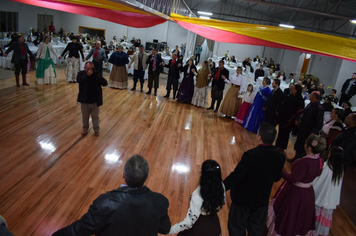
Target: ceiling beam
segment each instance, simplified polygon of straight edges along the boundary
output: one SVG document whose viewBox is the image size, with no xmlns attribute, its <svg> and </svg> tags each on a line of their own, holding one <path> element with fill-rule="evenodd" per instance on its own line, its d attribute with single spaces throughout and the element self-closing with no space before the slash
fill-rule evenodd
<svg viewBox="0 0 356 236">
<path fill-rule="evenodd" d="M 240 1 L 246 2 L 255 3 L 263 5 L 273 6 L 275 7 L 284 8 L 297 11 L 304 12 L 312 14 L 321 15 L 327 17 L 336 18 L 346 20 L 351 20 L 352 17 L 345 16 L 328 13 L 303 8 L 299 8 L 294 6 L 286 5 L 275 3 L 262 1 L 256 0 L 242 0 Z"/>
</svg>

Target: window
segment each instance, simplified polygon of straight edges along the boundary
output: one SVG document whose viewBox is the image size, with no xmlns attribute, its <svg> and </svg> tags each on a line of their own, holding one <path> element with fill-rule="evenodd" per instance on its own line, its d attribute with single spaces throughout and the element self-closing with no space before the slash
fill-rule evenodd
<svg viewBox="0 0 356 236">
<path fill-rule="evenodd" d="M 9 32 L 7 31 L 17 32 L 18 30 L 18 12 L 8 12 L 0 11 L 0 32 Z"/>
</svg>

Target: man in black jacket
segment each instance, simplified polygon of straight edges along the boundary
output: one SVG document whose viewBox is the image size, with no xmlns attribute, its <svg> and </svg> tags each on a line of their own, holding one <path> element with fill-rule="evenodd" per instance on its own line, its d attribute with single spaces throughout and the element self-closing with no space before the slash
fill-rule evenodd
<svg viewBox="0 0 356 236">
<path fill-rule="evenodd" d="M 275 127 L 277 123 L 277 119 L 280 108 L 282 104 L 284 94 L 283 93 L 279 86 L 280 86 L 280 82 L 281 83 L 279 79 L 274 79 L 272 83 L 273 90 L 272 90 L 271 94 L 265 103 L 263 107 L 265 111 L 265 116 L 266 122 L 273 125 Z"/>
<path fill-rule="evenodd" d="M 157 96 L 157 90 L 159 87 L 159 78 L 161 67 L 161 66 L 163 63 L 163 61 L 160 55 L 158 54 L 157 53 L 157 49 L 153 49 L 152 51 L 152 55 L 148 56 L 146 63 L 147 64 L 149 64 L 148 75 L 148 86 L 149 90 L 146 94 L 150 95 L 152 90 L 153 85 L 154 83 L 154 95 Z"/>
<path fill-rule="evenodd" d="M 177 60 L 177 54 L 175 53 L 172 54 L 172 59 L 170 60 L 169 61 L 168 65 L 163 65 L 167 68 L 169 68 L 167 84 L 166 91 L 167 89 L 167 94 L 163 97 L 168 98 L 169 98 L 171 89 L 173 84 L 173 99 L 177 98 L 176 97 L 176 93 L 178 89 L 178 82 L 180 75 L 181 62 L 182 63 L 178 58 Z"/>
<path fill-rule="evenodd" d="M 168 200 L 162 195 L 152 191 L 144 185 L 149 173 L 149 167 L 147 162 L 141 155 L 133 155 L 126 163 L 124 167 L 123 176 L 125 183 L 121 185 L 118 189 L 108 192 L 99 196 L 90 207 L 87 213 L 78 220 L 72 224 L 55 232 L 52 236 L 89 236 L 94 234 L 98 236 L 112 236 L 116 235 L 133 236 L 157 236 L 158 233 L 163 234 L 169 233 L 171 227 L 171 223 L 167 212 L 169 204 Z"/>
<path fill-rule="evenodd" d="M 353 72 L 352 78 L 346 80 L 342 87 L 341 92 L 341 96 L 339 101 L 339 105 L 342 106 L 343 106 L 343 102 L 348 101 L 355 95 L 356 95 L 356 71 L 354 74 Z"/>
<path fill-rule="evenodd" d="M 215 70 L 212 73 L 212 79 L 213 77 L 212 84 L 211 95 L 212 101 L 211 106 L 206 110 L 214 110 L 214 112 L 215 113 L 217 113 L 219 109 L 221 102 L 223 98 L 223 93 L 225 86 L 225 79 L 229 79 L 229 71 L 225 68 L 224 67 L 224 61 L 219 61 L 219 67 Z M 215 111 L 214 109 L 215 103 L 217 100 L 217 105 L 215 109 Z"/>
<path fill-rule="evenodd" d="M 312 134 L 319 135 L 320 130 L 322 129 L 323 123 L 324 113 L 324 109 L 320 102 L 321 97 L 319 91 L 314 91 L 309 95 L 310 103 L 305 108 L 303 112 L 299 118 L 295 121 L 295 125 L 298 126 L 298 130 L 296 144 L 295 142 L 294 148 L 296 152 L 294 159 L 289 159 L 288 161 L 292 162 L 304 156 L 305 153 L 304 146 L 306 139 Z"/>
<path fill-rule="evenodd" d="M 30 50 L 29 51 L 28 45 L 24 42 L 25 40 L 23 35 L 20 35 L 17 42 L 14 42 L 6 51 L 4 55 L 5 58 L 9 52 L 14 51 L 11 61 L 15 66 L 15 74 L 16 86 L 20 88 L 19 79 L 20 72 L 21 70 L 23 86 L 27 86 L 31 85 L 26 82 L 27 67 L 28 59 L 28 55 L 30 55 L 31 60 L 34 61 L 34 56 Z"/>
<path fill-rule="evenodd" d="M 264 77 L 265 73 L 263 69 L 263 65 L 260 65 L 259 70 L 258 68 L 255 72 L 255 83 L 257 81 L 258 77 Z"/>
<path fill-rule="evenodd" d="M 255 148 L 245 152 L 235 169 L 224 181 L 226 191 L 230 190 L 232 203 L 230 209 L 228 223 L 229 235 L 246 235 L 246 228 L 249 235 L 262 235 L 264 231 L 268 208 L 270 194 L 273 183 L 280 180 L 286 156 L 280 152 L 272 145 L 276 135 L 276 128 L 265 122 L 260 125 L 257 136 L 258 140 L 264 143 L 259 145 Z"/>
<path fill-rule="evenodd" d="M 99 129 L 100 131 L 99 122 L 99 106 L 103 105 L 102 90 L 101 86 L 107 86 L 108 84 L 107 80 L 102 77 L 101 73 L 95 70 L 94 66 L 92 62 L 86 62 L 84 70 L 79 72 L 76 80 L 79 85 L 79 90 L 78 97 L 77 101 L 81 103 L 82 119 L 83 124 L 83 128 L 81 133 L 84 137 L 86 135 L 89 128 L 89 120 L 90 114 L 92 118 L 93 128 L 95 132 L 94 136 L 99 136 Z"/>
</svg>

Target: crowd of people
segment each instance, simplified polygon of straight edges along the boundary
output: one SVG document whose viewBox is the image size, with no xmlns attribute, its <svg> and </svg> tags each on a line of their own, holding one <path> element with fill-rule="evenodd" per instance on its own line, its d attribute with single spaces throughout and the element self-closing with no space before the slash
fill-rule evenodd
<svg viewBox="0 0 356 236">
<path fill-rule="evenodd" d="M 273 72 L 280 71 L 279 64 L 274 65 L 273 60 L 255 58 L 261 65 L 260 69 L 255 70 L 256 77 L 265 76 L 260 87 L 255 91 L 253 84 L 246 85 L 242 67 L 236 67 L 236 74 L 230 76 L 223 59 L 216 68 L 214 62 L 203 61 L 199 70 L 195 64 L 200 61 L 201 45 L 197 47 L 195 56 L 183 62 L 178 45 L 172 53 L 172 58 L 166 65 L 156 49 L 152 49 L 150 53 L 146 53 L 141 43 L 134 38 L 130 41 L 136 48 L 130 56 L 124 50 L 122 45 L 115 46 L 109 58 L 102 46 L 106 44 L 103 38 L 95 39 L 95 45 L 84 59 L 83 49 L 76 36 L 72 36 L 61 56 L 57 55 L 50 44 L 50 36 L 45 34 L 35 57 L 30 51 L 23 35 L 19 35 L 6 51 L 4 56 L 14 50 L 12 61 L 15 65 L 16 86 L 20 86 L 19 75 L 21 71 L 24 86 L 30 85 L 26 82 L 28 60 L 39 60 L 36 75 L 38 84 L 49 84 L 56 83 L 56 73 L 51 53 L 60 59 L 69 51 L 66 73 L 66 81 L 79 83 L 78 101 L 81 105 L 83 127 L 81 134 L 87 136 L 91 115 L 95 136 L 100 136 L 99 107 L 103 104 L 102 87 L 108 85 L 113 88 L 128 89 L 128 79 L 126 65 L 130 68 L 134 62 L 133 91 L 140 80 L 140 91 L 143 92 L 144 78 L 145 72 L 148 67 L 148 95 L 153 92 L 156 97 L 159 86 L 159 77 L 162 67 L 168 68 L 168 75 L 165 98 L 169 98 L 173 86 L 173 99 L 200 107 L 206 107 L 209 83 L 212 82 L 211 95 L 211 105 L 208 110 L 219 111 L 228 118 L 232 117 L 245 128 L 256 134 L 260 145 L 244 153 L 234 171 L 222 181 L 221 168 L 217 161 L 207 160 L 202 164 L 200 182 L 191 197 L 189 210 L 186 217 L 183 221 L 172 226 L 167 213 L 168 201 L 163 195 L 153 192 L 144 186 L 149 170 L 147 161 L 137 154 L 128 160 L 124 168 L 125 183 L 118 189 L 100 196 L 81 219 L 53 234 L 54 236 L 63 235 L 92 234 L 109 235 L 118 231 L 128 235 L 150 235 L 165 234 L 194 235 L 221 235 L 221 229 L 217 213 L 225 203 L 225 192 L 230 190 L 232 201 L 228 219 L 228 228 L 230 235 L 242 235 L 247 231 L 251 235 L 328 235 L 331 227 L 332 212 L 340 202 L 340 192 L 344 172 L 352 163 L 356 154 L 356 114 L 352 112 L 349 100 L 356 94 L 356 73 L 343 84 L 339 105 L 344 105 L 344 110 L 328 103 L 337 103 L 336 90 L 332 90 L 330 95 L 325 96 L 323 105 L 320 101 L 325 92 L 322 84 L 316 85 L 314 79 L 302 77 L 296 84 L 292 73 L 288 78 L 282 70 L 273 81 L 262 73 L 264 66 L 268 66 Z M 288 147 L 290 132 L 297 137 L 294 147 L 296 153 L 294 158 L 287 161 L 292 162 L 291 173 L 282 172 L 286 157 L 283 151 Z M 103 62 L 114 64 L 108 82 L 102 75 Z M 272 185 L 283 177 L 284 181 L 274 197 L 269 201 Z M 92 62 L 87 61 L 83 71 L 79 71 L 80 55 L 84 62 L 92 57 Z M 246 58 L 242 66 L 253 70 L 251 59 Z M 290 87 L 282 91 L 280 87 L 281 82 L 289 79 Z M 330 120 L 324 120 L 324 111 L 330 111 Z M 225 84 L 229 83 L 230 87 L 224 97 Z M 304 92 L 310 103 L 305 107 Z M 109 46 L 117 44 L 115 36 Z M 182 72 L 184 78 L 178 83 Z M 54 25 L 49 31 L 54 34 Z M 61 37 L 66 33 L 61 29 Z M 279 125 L 278 137 L 276 129 Z"/>
</svg>

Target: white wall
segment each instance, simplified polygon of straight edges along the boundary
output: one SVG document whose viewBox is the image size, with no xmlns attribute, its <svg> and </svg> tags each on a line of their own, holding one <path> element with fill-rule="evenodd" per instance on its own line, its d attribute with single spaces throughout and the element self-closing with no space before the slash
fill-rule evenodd
<svg viewBox="0 0 356 236">
<path fill-rule="evenodd" d="M 341 90 L 342 86 L 346 80 L 347 79 L 351 78 L 353 73 L 356 72 L 356 62 L 346 61 L 348 60 L 342 60 L 340 68 L 336 77 L 336 79 L 333 86 L 337 91 L 337 95 L 339 98 L 341 94 Z M 354 96 L 350 101 L 354 108 L 356 105 L 356 96 Z"/>
<path fill-rule="evenodd" d="M 282 49 L 269 47 L 263 47 L 264 49 L 264 51 L 262 55 L 260 56 L 265 57 L 267 57 L 269 61 L 270 58 L 272 58 L 274 62 L 274 64 L 278 64 L 278 63 L 282 65 L 282 63 L 279 59 L 279 56 L 282 51 Z M 255 56 L 256 55 L 252 56 L 255 57 Z"/>
<path fill-rule="evenodd" d="M 56 30 L 60 30 L 61 20 L 61 16 L 62 12 L 53 10 L 24 4 L 7 0 L 0 0 L 1 11 L 5 11 L 18 12 L 19 14 L 19 23 L 18 28 L 19 26 L 18 32 L 22 33 L 27 34 L 29 30 L 32 26 L 37 32 L 37 14 L 42 14 L 53 15 L 54 17 L 53 16 L 54 25 L 56 26 Z M 41 31 L 43 30 L 42 28 Z"/>
<path fill-rule="evenodd" d="M 281 70 L 284 70 L 289 77 L 289 75 L 290 73 L 299 74 L 299 72 L 297 72 L 297 68 L 298 64 L 299 56 L 301 53 L 301 52 L 289 50 L 282 49 L 280 52 L 280 53 Z M 299 76 L 298 74 L 297 76 Z"/>
<path fill-rule="evenodd" d="M 336 58 L 323 56 L 312 54 L 311 61 L 310 61 L 307 73 L 311 74 L 318 77 L 321 83 L 323 83 L 325 87 L 331 86 L 333 87 L 335 83 L 338 73 L 339 72 L 341 63 L 343 60 Z"/>
<path fill-rule="evenodd" d="M 222 43 L 216 42 L 214 46 L 214 50 L 213 54 L 219 56 L 223 56 L 228 50 L 230 56 L 234 55 L 238 60 L 242 61 L 247 57 L 249 57 L 253 59 L 256 55 L 260 55 L 261 50 L 261 46 L 246 45 L 242 44 Z"/>
</svg>

